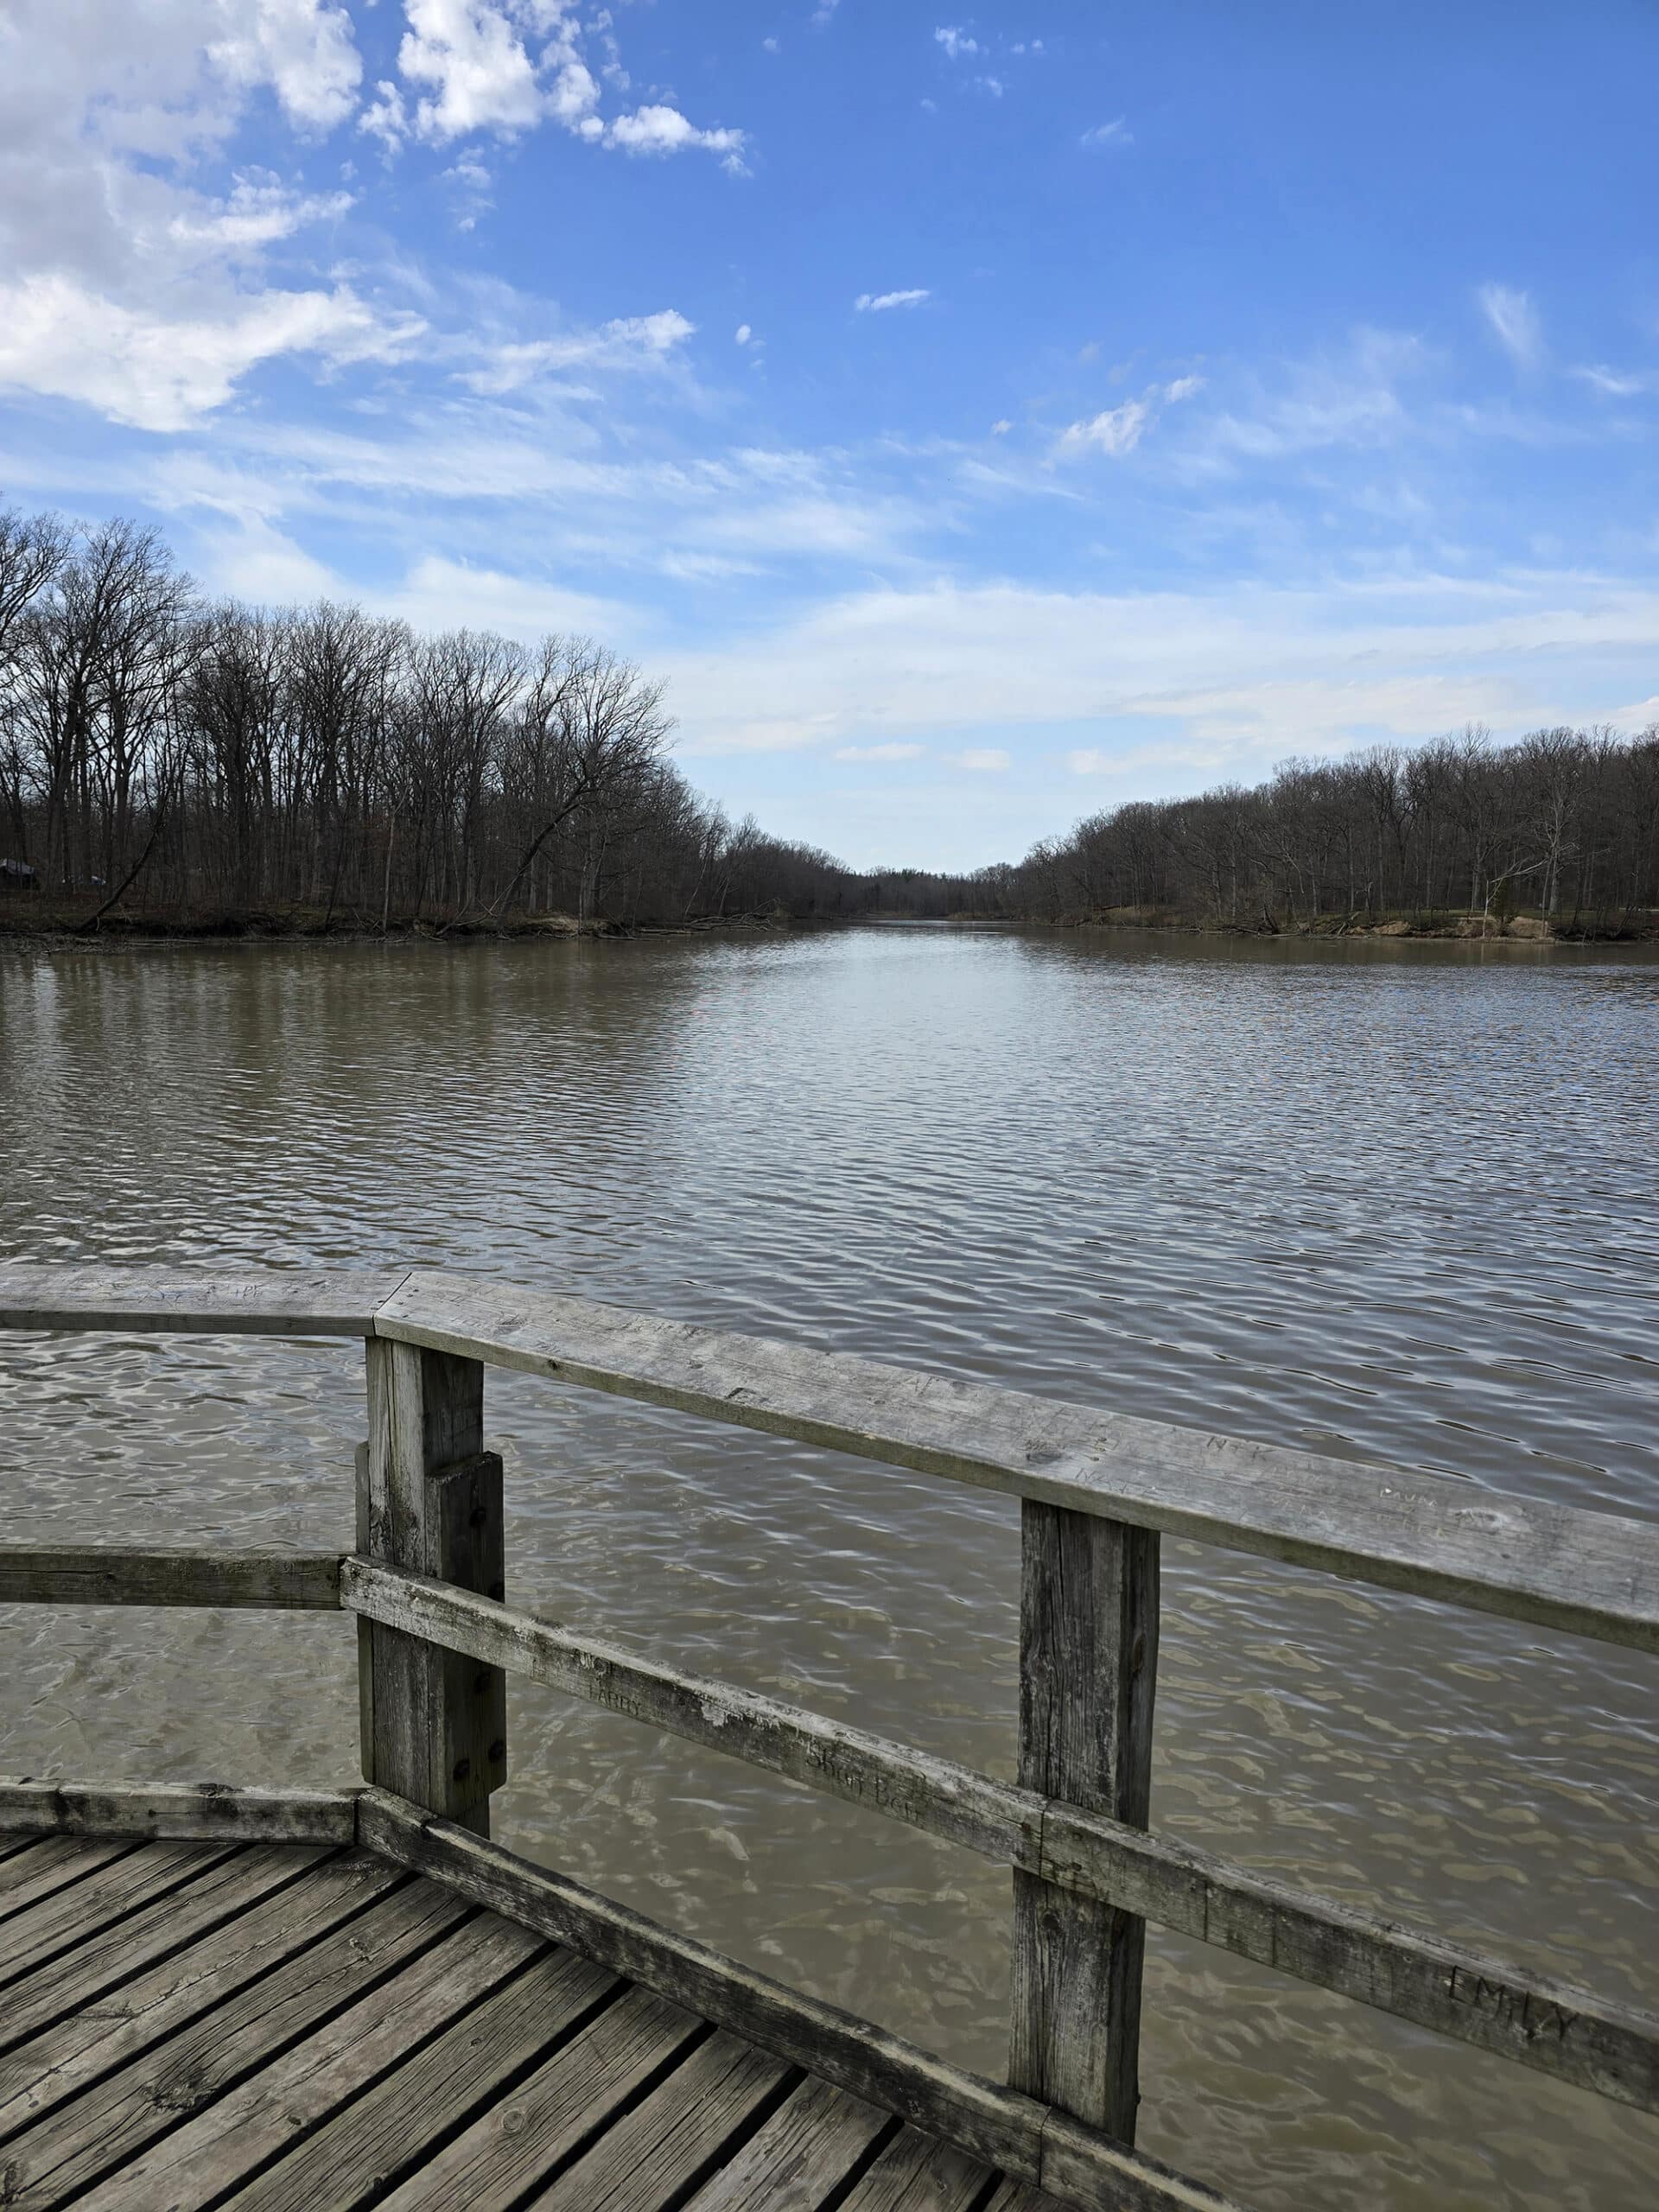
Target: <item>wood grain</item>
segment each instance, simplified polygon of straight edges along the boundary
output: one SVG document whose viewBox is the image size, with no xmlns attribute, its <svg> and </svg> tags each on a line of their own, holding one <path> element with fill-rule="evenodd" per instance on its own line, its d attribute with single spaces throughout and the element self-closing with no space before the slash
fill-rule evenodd
<svg viewBox="0 0 1659 2212">
<path fill-rule="evenodd" d="M 259 1789 L 212 1782 L 177 1785 L 137 1785 L 0 1778 L 0 1830 L 30 1829 L 86 1837 L 285 1841 L 298 1843 L 351 1843 L 355 1838 L 356 1793 L 353 1791 Z"/>
<path fill-rule="evenodd" d="M 474 1360 L 387 1342 L 371 1341 L 366 1348 L 370 1427 L 363 1510 L 370 1554 L 390 1565 L 499 1597 L 504 1592 L 502 1471 L 499 1458 L 482 1452 L 483 1368 Z M 505 1692 L 499 1673 L 472 1664 L 404 1630 L 377 1624 L 359 1663 L 368 1670 L 359 1701 L 368 1734 L 364 1764 L 366 1778 L 434 1811 L 488 1830 L 488 1796 L 505 1777 Z"/>
<path fill-rule="evenodd" d="M 435 2146 L 485 2112 L 537 2061 L 586 2024 L 622 1987 L 606 1970 L 563 1949 L 544 1953 L 511 1981 L 226 2201 L 237 2212 L 312 2212 L 326 2202 L 333 2212 L 355 2212 L 429 2164 Z"/>
<path fill-rule="evenodd" d="M 334 1610 L 338 1605 L 338 1554 L 327 1554 L 129 1549 L 97 1546 L 73 1547 L 0 1547 L 0 1603 L 70 1605 L 174 1606 L 273 1609 Z"/>
<path fill-rule="evenodd" d="M 1023 1503 L 1019 1783 L 1044 1798 L 1144 1830 L 1149 1813 L 1159 1619 L 1159 1536 L 1153 1532 L 1027 1501 Z M 1135 2141 L 1145 1920 L 1141 1916 L 1016 1866 L 1010 1967 L 1010 2083 L 1128 2144 Z"/>
<path fill-rule="evenodd" d="M 410 1273 L 405 1268 L 357 1272 L 269 1269 L 252 1274 L 175 1267 L 78 1265 L 16 1264 L 0 1268 L 0 1328 L 49 1331 L 367 1337 L 373 1333 L 373 1315 Z"/>
</svg>

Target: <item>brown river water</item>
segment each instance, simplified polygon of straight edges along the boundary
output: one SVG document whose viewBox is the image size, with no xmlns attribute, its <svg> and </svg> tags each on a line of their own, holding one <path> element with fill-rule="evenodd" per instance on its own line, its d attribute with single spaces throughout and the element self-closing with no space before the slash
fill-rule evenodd
<svg viewBox="0 0 1659 2212">
<path fill-rule="evenodd" d="M 168 947 L 0 953 L 0 1260 L 439 1264 L 1203 1427 L 1442 1471 L 1532 1497 L 1659 1516 L 1659 959 L 1641 953 L 981 933 L 916 927 L 761 940 L 480 945 Z M 1268 1872 L 1650 2005 L 1659 2002 L 1659 1661 L 1197 1547 L 1166 1544 L 1154 1824 Z M 493 1373 L 486 1426 L 507 1459 L 509 1594 L 518 1602 L 1006 1775 L 1013 1757 L 1018 1513 L 1005 1501 L 763 1438 Z M 497 1834 L 644 1910 L 995 2075 L 1004 2061 L 1008 1876 L 971 1855 L 518 1683 Z M 1649 2212 L 1659 2199 L 1659 2123 L 1154 1929 L 1147 1977 L 1142 2146 L 1255 2206 Z M 361 1358 L 349 1343 L 0 1338 L 0 1465 L 12 1539 L 347 1546 Z M 0 1770 L 78 1776 L 350 1783 L 357 1763 L 353 1630 L 325 1617 L 15 1611 L 1 1613 Z"/>
</svg>

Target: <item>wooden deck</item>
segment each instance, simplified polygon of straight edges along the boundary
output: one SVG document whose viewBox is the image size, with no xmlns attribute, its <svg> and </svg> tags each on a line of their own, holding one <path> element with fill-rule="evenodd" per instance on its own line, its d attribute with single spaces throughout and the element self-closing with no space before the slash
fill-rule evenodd
<svg viewBox="0 0 1659 2212">
<path fill-rule="evenodd" d="M 0 2205 L 22 2212 L 73 2203 L 108 2212 L 347 2212 L 347 2208 L 547 2208 L 548 2212 L 758 2212 L 760 2208 L 869 2212 L 1040 2212 L 1056 2202 L 568 1949 L 365 1849 L 110 1840 L 0 1837 Z"/>
</svg>

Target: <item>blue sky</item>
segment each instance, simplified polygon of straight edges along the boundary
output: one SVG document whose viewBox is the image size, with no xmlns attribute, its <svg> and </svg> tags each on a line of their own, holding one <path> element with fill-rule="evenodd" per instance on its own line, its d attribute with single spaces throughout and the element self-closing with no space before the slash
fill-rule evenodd
<svg viewBox="0 0 1659 2212">
<path fill-rule="evenodd" d="M 591 631 L 669 679 L 685 772 L 732 810 L 864 862 L 976 866 L 1120 800 L 1259 777 L 1281 758 L 1486 721 L 1500 736 L 1559 719 L 1635 727 L 1659 715 L 1659 520 L 1652 454 L 1659 393 L 1659 246 L 1655 232 L 1659 9 L 1637 5 L 1027 4 L 961 13 L 887 0 L 573 7 L 551 0 L 0 0 L 0 499 L 156 519 L 206 586 L 264 600 L 349 595 L 421 624 Z"/>
</svg>

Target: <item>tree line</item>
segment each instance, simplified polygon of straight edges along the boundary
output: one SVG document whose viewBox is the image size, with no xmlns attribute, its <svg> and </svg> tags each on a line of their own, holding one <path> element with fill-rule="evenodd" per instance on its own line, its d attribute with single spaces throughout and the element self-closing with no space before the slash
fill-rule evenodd
<svg viewBox="0 0 1659 2212">
<path fill-rule="evenodd" d="M 53 517 L 0 512 L 0 866 L 11 889 L 38 888 L 86 926 L 112 912 L 359 927 L 504 925 L 553 915 L 634 925 L 742 914 L 847 911 L 857 880 L 826 855 L 772 838 L 700 799 L 667 756 L 672 725 L 659 683 L 590 639 L 549 635 L 532 649 L 493 633 L 461 628 L 429 637 L 349 605 L 270 610 L 203 596 L 154 531 L 122 519 L 77 529 Z"/>
<path fill-rule="evenodd" d="M 1659 724 L 1628 737 L 1607 727 L 1541 728 L 1504 746 L 1474 725 L 1417 747 L 1379 744 L 1335 760 L 1289 759 L 1255 787 L 1228 785 L 1185 800 L 1133 803 L 1087 817 L 1065 837 L 1039 842 L 1015 868 L 990 872 L 982 893 L 995 908 L 1050 918 L 1138 910 L 1240 927 L 1336 926 L 1396 917 L 1430 926 L 1458 915 L 1506 919 L 1524 911 L 1562 928 L 1624 928 L 1651 921 L 1659 905 Z"/>
<path fill-rule="evenodd" d="M 550 635 L 533 648 L 475 629 L 428 635 L 348 605 L 274 610 L 207 599 L 180 569 L 156 532 L 125 520 L 75 528 L 54 517 L 0 512 L 0 890 L 38 890 L 79 926 L 122 915 L 323 927 L 506 927 L 555 916 L 627 927 L 767 914 L 845 920 L 863 916 L 1062 921 L 1131 915 L 1243 928 L 1342 926 L 1383 918 L 1539 913 L 1562 927 L 1643 927 L 1659 909 L 1659 724 L 1630 737 L 1605 728 L 1548 728 L 1501 747 L 1479 726 L 1414 748 L 1382 744 L 1334 760 L 1287 760 L 1267 782 L 1094 813 L 1018 861 L 957 875 L 906 869 L 852 872 L 817 849 L 775 838 L 702 799 L 673 766 L 663 687 L 592 639 Z"/>
</svg>

